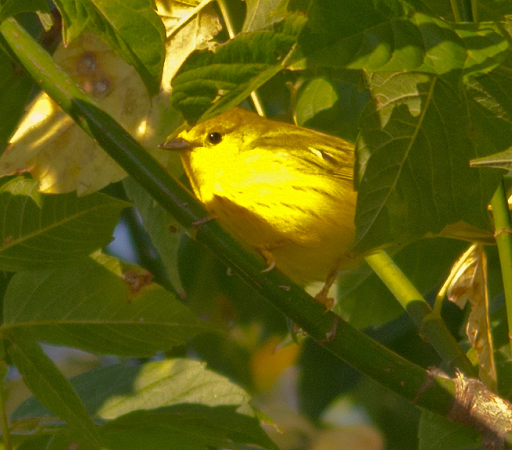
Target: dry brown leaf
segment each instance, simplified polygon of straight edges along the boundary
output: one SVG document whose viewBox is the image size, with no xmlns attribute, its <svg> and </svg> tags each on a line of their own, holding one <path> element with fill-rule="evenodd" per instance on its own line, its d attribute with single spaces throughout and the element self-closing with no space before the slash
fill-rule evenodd
<svg viewBox="0 0 512 450">
<path fill-rule="evenodd" d="M 468 300 L 470 304 L 470 311 L 466 328 L 468 339 L 477 354 L 479 363 L 481 380 L 493 391 L 496 386 L 496 374 L 493 351 L 492 337 L 490 329 L 488 310 L 487 271 L 487 261 L 483 246 L 479 244 L 473 244 L 459 259 L 454 265 L 449 278 L 450 282 L 447 292 L 448 299 L 463 308 Z"/>
</svg>

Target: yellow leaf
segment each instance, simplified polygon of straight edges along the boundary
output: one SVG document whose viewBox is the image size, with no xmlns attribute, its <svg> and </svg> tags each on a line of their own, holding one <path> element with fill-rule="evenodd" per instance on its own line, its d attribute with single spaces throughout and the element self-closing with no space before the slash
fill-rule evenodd
<svg viewBox="0 0 512 450">
<path fill-rule="evenodd" d="M 80 128 L 43 92 L 34 100 L 9 146 L 0 159 L 0 176 L 28 170 L 40 183 L 40 190 L 49 193 L 67 192 L 77 190 L 80 195 L 95 191 L 112 182 L 118 181 L 125 176 L 124 171 Z M 132 67 L 125 63 L 105 44 L 93 33 L 84 33 L 66 48 L 60 44 L 53 58 L 77 81 L 81 88 L 93 97 L 101 107 L 111 115 L 124 127 L 133 133 L 139 126 L 141 119 L 149 113 L 150 102 L 142 82 Z"/>
<path fill-rule="evenodd" d="M 169 107 L 170 82 L 175 72 L 187 56 L 197 47 L 206 45 L 219 30 L 219 22 L 211 7 L 201 10 L 208 2 L 194 2 L 184 7 L 182 2 L 157 2 L 158 10 L 168 27 L 167 32 L 166 59 L 161 93 L 151 100 L 148 96 L 144 84 L 134 69 L 123 60 L 94 34 L 84 33 L 66 47 L 60 45 L 54 55 L 54 60 L 73 77 L 81 88 L 93 97 L 99 105 L 144 145 L 163 165 L 168 165 L 170 160 L 175 159 L 178 167 L 177 157 L 170 152 L 156 148 L 179 123 L 179 115 Z M 99 190 L 110 183 L 123 179 L 127 175 L 113 160 L 43 92 L 33 101 L 6 151 L 0 158 L 0 176 L 29 171 L 40 183 L 40 190 L 49 193 L 61 193 L 75 190 L 81 195 Z"/>
</svg>

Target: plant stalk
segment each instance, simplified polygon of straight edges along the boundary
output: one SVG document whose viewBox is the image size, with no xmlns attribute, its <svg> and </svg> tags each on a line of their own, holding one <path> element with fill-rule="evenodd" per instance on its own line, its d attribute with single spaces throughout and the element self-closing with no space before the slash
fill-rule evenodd
<svg viewBox="0 0 512 450">
<path fill-rule="evenodd" d="M 512 225 L 509 212 L 507 199 L 503 182 L 501 182 L 491 200 L 492 211 L 494 220 L 496 242 L 498 249 L 506 305 L 508 328 L 510 337 L 510 330 L 512 330 Z M 512 352 L 512 340 L 509 339 L 510 346 Z"/>
<path fill-rule="evenodd" d="M 461 22 L 461 15 L 459 9 L 458 0 L 450 0 L 450 1 L 452 12 L 454 15 L 455 22 Z"/>
<path fill-rule="evenodd" d="M 440 315 L 434 313 L 425 299 L 384 250 L 380 250 L 364 258 L 390 290 L 418 327 L 420 332 L 433 347 L 441 357 L 452 369 L 457 368 L 469 376 L 477 376 L 475 369 L 460 347 L 458 343 L 446 326 Z"/>
</svg>

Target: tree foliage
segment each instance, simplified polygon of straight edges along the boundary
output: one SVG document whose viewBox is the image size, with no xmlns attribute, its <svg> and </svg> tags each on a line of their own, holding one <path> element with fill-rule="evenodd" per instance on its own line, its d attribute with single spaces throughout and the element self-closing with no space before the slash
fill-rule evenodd
<svg viewBox="0 0 512 450">
<path fill-rule="evenodd" d="M 0 197 L 2 325 L 2 396 L 4 448 L 166 449 L 243 448 L 328 448 L 329 442 L 352 448 L 468 449 L 510 443 L 511 374 L 507 307 L 512 308 L 512 236 L 506 192 L 512 142 L 512 44 L 511 5 L 505 1 L 355 0 L 173 2 L 89 0 L 72 1 L 4 0 L 0 4 Z M 340 278 L 335 309 L 330 313 L 277 271 L 262 273 L 265 263 L 259 254 L 221 229 L 187 190 L 178 159 L 156 146 L 171 134 L 240 104 L 266 111 L 266 115 L 339 136 L 356 145 L 355 186 L 358 192 L 354 251 L 378 250 L 364 265 Z M 95 367 L 72 378 L 66 377 L 40 344 L 71 347 L 96 354 Z M 465 401 L 462 390 L 500 405 L 504 420 L 453 412 Z M 33 395 L 11 412 L 7 392 L 14 366 Z M 134 254 L 129 264 L 109 244 L 120 215 Z M 288 343 L 286 316 L 311 337 Z M 284 415 L 275 405 L 282 396 L 288 399 Z M 272 433 L 272 420 L 285 434 Z M 443 301 L 445 295 L 461 307 Z"/>
</svg>

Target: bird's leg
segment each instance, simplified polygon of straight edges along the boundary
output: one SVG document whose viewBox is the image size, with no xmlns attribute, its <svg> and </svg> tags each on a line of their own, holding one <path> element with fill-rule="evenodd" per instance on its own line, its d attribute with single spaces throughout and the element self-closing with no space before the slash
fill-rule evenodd
<svg viewBox="0 0 512 450">
<path fill-rule="evenodd" d="M 315 296 L 315 300 L 325 306 L 326 312 L 332 309 L 334 305 L 335 301 L 333 298 L 328 297 L 329 292 L 332 286 L 336 280 L 338 274 L 340 263 L 340 261 L 338 261 L 330 272 L 322 288 L 319 293 Z"/>
<path fill-rule="evenodd" d="M 284 241 L 278 243 L 266 244 L 256 245 L 255 247 L 262 255 L 265 259 L 267 263 L 267 267 L 261 273 L 265 273 L 269 272 L 275 268 L 276 264 L 274 254 L 273 256 L 272 251 L 282 247 L 291 241 Z"/>
</svg>

